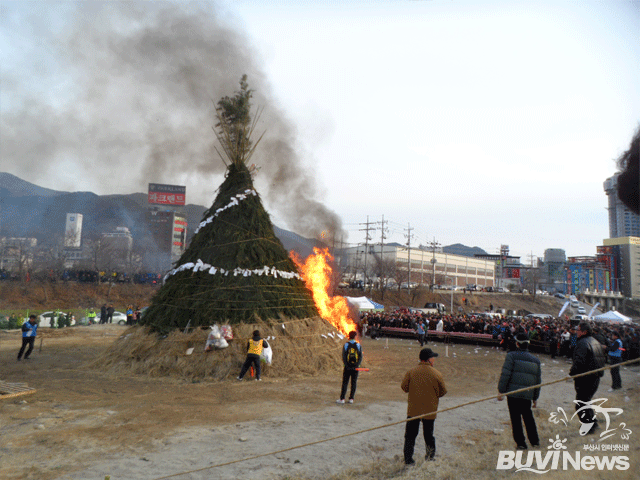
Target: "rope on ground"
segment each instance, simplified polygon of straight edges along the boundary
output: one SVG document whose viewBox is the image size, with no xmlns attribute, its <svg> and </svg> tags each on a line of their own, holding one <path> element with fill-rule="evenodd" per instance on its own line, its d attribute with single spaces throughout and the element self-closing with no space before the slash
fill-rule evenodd
<svg viewBox="0 0 640 480">
<path fill-rule="evenodd" d="M 265 453 L 255 455 L 209 466 L 155 478 L 151 480 L 162 480 L 167 479 L 229 465 L 290 451 L 301 448 L 328 442 L 355 435 L 357 435 L 405 423 L 417 419 L 421 419 L 434 414 L 438 414 L 490 400 L 495 399 L 499 396 L 504 396 L 527 391 L 589 375 L 610 369 L 616 367 L 618 367 L 640 361 L 637 359 L 632 359 L 627 361 L 593 370 L 572 376 L 567 376 L 560 379 L 508 392 L 508 394 L 499 394 L 471 401 L 451 407 L 398 421 L 377 426 L 340 435 L 299 445 Z"/>
</svg>

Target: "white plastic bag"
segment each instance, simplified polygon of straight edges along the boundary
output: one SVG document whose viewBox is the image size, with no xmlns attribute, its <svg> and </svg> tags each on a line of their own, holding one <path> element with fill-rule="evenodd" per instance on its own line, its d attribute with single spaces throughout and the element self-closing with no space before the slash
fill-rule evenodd
<svg viewBox="0 0 640 480">
<path fill-rule="evenodd" d="M 209 333 L 205 347 L 205 351 L 209 351 L 213 349 L 218 349 L 227 348 L 228 344 L 226 340 L 222 337 L 220 327 L 217 325 L 213 325 L 211 328 L 211 332 Z"/>
<path fill-rule="evenodd" d="M 263 347 L 261 355 L 261 360 L 265 362 L 267 365 L 271 365 L 272 361 L 272 350 L 270 346 L 266 347 Z"/>
</svg>

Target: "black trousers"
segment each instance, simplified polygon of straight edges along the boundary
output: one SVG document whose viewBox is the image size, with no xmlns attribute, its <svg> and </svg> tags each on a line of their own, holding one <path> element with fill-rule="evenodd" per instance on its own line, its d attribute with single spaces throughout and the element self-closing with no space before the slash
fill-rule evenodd
<svg viewBox="0 0 640 480">
<path fill-rule="evenodd" d="M 417 419 L 406 422 L 405 432 L 404 453 L 404 457 L 405 463 L 412 463 L 416 437 L 419 432 L 420 422 L 422 422 L 423 428 L 423 432 L 426 448 L 426 458 L 432 458 L 435 456 L 436 444 L 433 434 L 434 430 L 434 424 L 435 420 L 423 419 Z"/>
<path fill-rule="evenodd" d="M 247 354 L 246 359 L 240 371 L 239 378 L 242 379 L 253 363 L 254 367 L 256 380 L 260 380 L 261 369 L 260 360 L 260 356 L 255 354 Z"/>
<path fill-rule="evenodd" d="M 612 381 L 612 389 L 618 389 L 622 388 L 620 372 L 620 368 L 621 367 L 617 366 L 610 369 Z M 609 356 L 609 360 L 613 366 L 622 362 L 622 357 L 615 357 Z"/>
<path fill-rule="evenodd" d="M 513 437 L 518 447 L 526 447 L 526 441 L 522 425 L 523 421 L 526 429 L 527 436 L 531 445 L 535 446 L 539 445 L 539 438 L 535 421 L 531 407 L 532 401 L 526 399 L 507 397 L 507 401 L 512 427 Z"/>
<path fill-rule="evenodd" d="M 598 388 L 600 379 L 596 373 L 595 375 L 589 375 L 575 379 L 574 381 L 576 393 L 576 400 L 584 402 L 588 402 L 592 399 Z M 578 415 L 582 423 L 597 423 L 594 410 L 590 408 L 581 411 Z M 576 410 L 580 409 L 582 405 L 576 404 Z"/>
<path fill-rule="evenodd" d="M 350 380 L 351 380 L 351 386 L 349 398 L 354 399 L 357 386 L 358 372 L 357 370 L 344 368 L 343 373 L 343 377 L 341 390 L 340 399 L 344 400 L 346 395 L 347 388 Z"/>
<path fill-rule="evenodd" d="M 34 347 L 35 337 L 31 336 L 32 337 L 22 337 L 22 345 L 20 349 L 17 357 L 19 361 L 21 359 L 27 345 L 29 346 L 29 347 L 24 355 L 25 359 L 29 358 L 30 355 Z"/>
</svg>

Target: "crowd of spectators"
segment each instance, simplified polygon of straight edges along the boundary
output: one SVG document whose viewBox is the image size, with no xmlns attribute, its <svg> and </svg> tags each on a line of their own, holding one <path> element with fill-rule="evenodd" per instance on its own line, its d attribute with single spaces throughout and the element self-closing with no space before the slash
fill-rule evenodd
<svg viewBox="0 0 640 480">
<path fill-rule="evenodd" d="M 577 339 L 577 322 L 566 317 L 558 318 L 547 316 L 543 318 L 531 316 L 523 317 L 506 316 L 501 318 L 497 315 L 485 314 L 472 315 L 462 314 L 427 314 L 402 308 L 391 312 L 364 312 L 360 314 L 361 333 L 366 333 L 374 337 L 384 335 L 386 327 L 417 330 L 418 324 L 423 323 L 427 330 L 427 338 L 431 331 L 441 330 L 445 332 L 479 334 L 490 335 L 497 345 L 506 350 L 515 349 L 513 340 L 517 334 L 526 334 L 531 342 L 532 349 L 548 353 L 554 358 L 557 356 L 571 358 Z M 593 322 L 594 337 L 605 346 L 609 346 L 613 341 L 613 333 L 617 331 L 623 343 L 625 360 L 640 358 L 640 326 L 634 323 L 625 323 Z"/>
</svg>

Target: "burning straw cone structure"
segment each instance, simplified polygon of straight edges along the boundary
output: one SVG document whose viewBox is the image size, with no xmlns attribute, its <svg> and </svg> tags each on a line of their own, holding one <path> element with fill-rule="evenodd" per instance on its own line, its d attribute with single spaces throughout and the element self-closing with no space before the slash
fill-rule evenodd
<svg viewBox="0 0 640 480">
<path fill-rule="evenodd" d="M 273 369 L 277 370 L 278 364 L 295 363 L 295 358 L 287 358 L 285 345 L 287 338 L 309 365 L 325 369 L 331 364 L 339 365 L 340 359 L 336 343 L 340 341 L 333 326 L 319 317 L 311 294 L 279 239 L 275 236 L 272 223 L 255 189 L 247 163 L 259 141 L 252 145 L 251 136 L 256 124 L 250 117 L 250 93 L 244 76 L 240 83 L 241 89 L 235 96 L 221 99 L 216 109 L 218 120 L 216 134 L 224 152 L 221 156 L 227 165 L 227 175 L 211 208 L 206 212 L 188 248 L 171 271 L 166 274 L 163 285 L 155 296 L 140 323 L 148 328 L 132 333 L 115 345 L 103 363 L 116 363 L 124 357 L 134 370 L 160 373 L 173 371 L 193 376 L 213 375 L 222 378 L 236 369 L 244 357 L 244 345 L 255 327 L 260 328 L 263 337 L 273 337 L 274 360 Z M 231 324 L 237 334 L 232 348 L 211 354 L 195 351 L 202 358 L 184 357 L 184 350 L 199 343 L 204 347 L 207 331 L 196 328 L 215 324 Z M 319 355 L 318 362 L 308 362 L 308 356 L 314 352 Z M 189 325 L 192 333 L 182 333 Z M 154 355 L 163 355 L 161 359 L 153 360 Z"/>
</svg>

